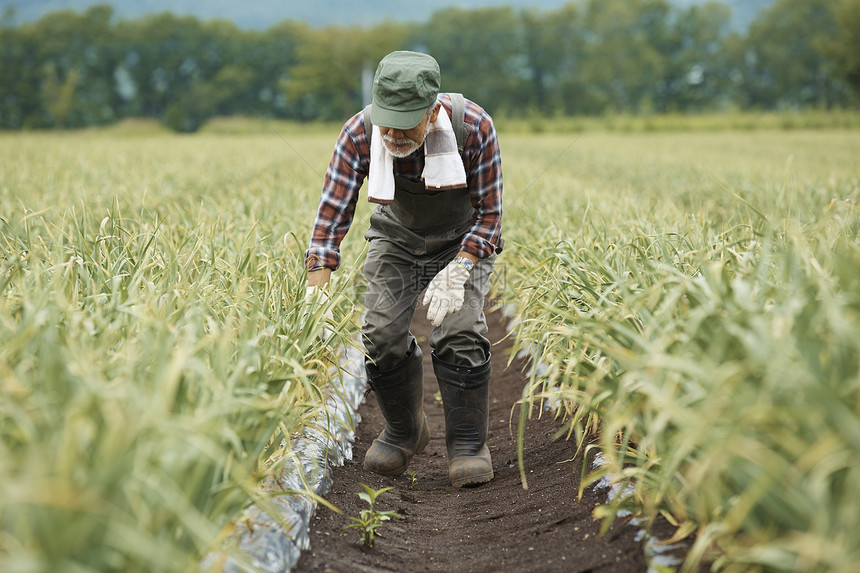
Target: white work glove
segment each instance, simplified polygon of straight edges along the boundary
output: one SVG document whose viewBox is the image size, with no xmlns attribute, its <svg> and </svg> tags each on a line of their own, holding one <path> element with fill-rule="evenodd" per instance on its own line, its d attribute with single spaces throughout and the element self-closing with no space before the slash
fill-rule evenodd
<svg viewBox="0 0 860 573">
<path fill-rule="evenodd" d="M 427 317 L 434 326 L 440 326 L 445 317 L 460 310 L 463 304 L 465 295 L 465 283 L 469 276 L 469 271 L 460 263 L 452 261 L 436 275 L 429 285 L 423 300 L 423 306 L 429 306 Z"/>
</svg>

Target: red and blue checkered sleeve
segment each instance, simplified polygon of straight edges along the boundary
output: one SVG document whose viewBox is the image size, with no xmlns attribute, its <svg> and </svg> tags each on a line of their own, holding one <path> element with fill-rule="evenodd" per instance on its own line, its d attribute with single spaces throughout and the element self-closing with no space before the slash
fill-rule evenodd
<svg viewBox="0 0 860 573">
<path fill-rule="evenodd" d="M 305 253 L 305 263 L 309 271 L 324 268 L 335 270 L 340 266 L 340 245 L 352 222 L 360 189 L 368 171 L 369 156 L 363 122 L 360 112 L 346 122 L 337 140 L 325 177 L 317 214 L 312 230 L 309 247 Z M 360 154 L 360 146 L 365 152 Z"/>
<path fill-rule="evenodd" d="M 465 143 L 464 156 L 472 202 L 476 210 L 476 216 L 473 226 L 461 241 L 461 250 L 482 258 L 488 257 L 498 249 L 501 235 L 502 201 L 503 188 L 501 158 L 498 140 L 492 119 L 481 107 L 467 100 L 465 118 L 467 123 L 472 124 L 472 129 Z"/>
</svg>

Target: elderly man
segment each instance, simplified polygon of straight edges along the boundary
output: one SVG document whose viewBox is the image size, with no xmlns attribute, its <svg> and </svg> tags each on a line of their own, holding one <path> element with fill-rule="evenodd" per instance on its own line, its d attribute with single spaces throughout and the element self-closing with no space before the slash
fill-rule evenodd
<svg viewBox="0 0 860 573">
<path fill-rule="evenodd" d="M 309 289 L 324 288 L 340 263 L 339 246 L 351 223 L 362 182 L 367 178 L 368 200 L 379 204 L 370 217 L 370 227 L 365 236 L 369 244 L 364 270 L 367 281 L 366 311 L 362 328 L 368 381 L 387 423 L 366 454 L 363 467 L 380 475 L 402 475 L 412 457 L 423 450 L 431 438 L 423 408 L 422 351 L 409 329 L 421 292 L 433 329 L 429 340 L 433 364 L 444 406 L 449 476 L 454 487 L 475 486 L 493 479 L 492 460 L 487 446 L 490 343 L 485 337 L 487 326 L 483 310 L 497 253 L 501 252 L 502 176 L 499 147 L 492 119 L 481 107 L 457 94 L 440 93 L 440 69 L 435 59 L 425 54 L 398 50 L 381 59 L 373 81 L 372 103 L 345 123 L 326 174 L 321 199 L 306 257 Z"/>
</svg>

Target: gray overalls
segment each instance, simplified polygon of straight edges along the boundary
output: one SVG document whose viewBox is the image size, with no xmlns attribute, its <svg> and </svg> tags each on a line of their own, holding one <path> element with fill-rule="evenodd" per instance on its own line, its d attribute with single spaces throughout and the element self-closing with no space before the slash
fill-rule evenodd
<svg viewBox="0 0 860 573">
<path fill-rule="evenodd" d="M 438 191 L 425 188 L 424 183 L 411 181 L 402 177 L 395 177 L 395 195 L 392 204 L 378 206 L 370 216 L 370 228 L 364 236 L 370 243 L 363 272 L 367 280 L 366 311 L 362 331 L 368 357 L 381 370 L 389 369 L 403 360 L 415 339 L 409 329 L 415 311 L 420 302 L 419 296 L 435 275 L 449 263 L 460 249 L 462 237 L 471 229 L 475 212 L 468 189 Z M 464 366 L 478 366 L 484 364 L 490 355 L 490 342 L 483 336 L 487 331 L 484 307 L 496 256 L 492 255 L 477 262 L 465 285 L 465 299 L 461 310 L 445 318 L 440 326 L 433 329 L 428 343 L 439 358 L 449 363 Z"/>
</svg>

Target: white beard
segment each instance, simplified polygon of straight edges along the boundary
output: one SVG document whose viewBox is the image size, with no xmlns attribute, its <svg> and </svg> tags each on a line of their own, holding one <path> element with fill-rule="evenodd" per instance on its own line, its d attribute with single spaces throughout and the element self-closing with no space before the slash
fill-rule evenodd
<svg viewBox="0 0 860 573">
<path fill-rule="evenodd" d="M 428 120 L 420 143 L 406 137 L 396 139 L 387 134 L 383 136 L 383 142 L 385 147 L 394 157 L 401 158 L 407 157 L 419 149 L 422 145 L 430 129 L 430 123 Z"/>
<path fill-rule="evenodd" d="M 407 157 L 419 149 L 422 145 L 408 138 L 402 138 L 396 139 L 386 134 L 383 137 L 383 141 L 386 148 L 394 157 L 401 158 Z"/>
</svg>

